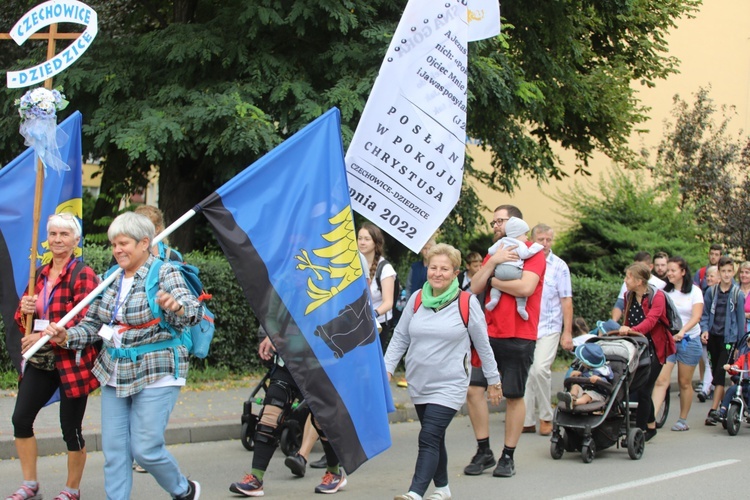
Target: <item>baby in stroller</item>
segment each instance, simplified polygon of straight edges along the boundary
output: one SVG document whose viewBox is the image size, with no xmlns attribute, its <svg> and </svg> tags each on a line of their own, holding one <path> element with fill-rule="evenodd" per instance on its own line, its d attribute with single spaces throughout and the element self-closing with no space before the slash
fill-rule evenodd
<svg viewBox="0 0 750 500">
<path fill-rule="evenodd" d="M 577 377 L 588 378 L 591 385 L 585 389 L 577 384 L 571 386 L 569 392 L 562 391 L 557 393 L 558 400 L 565 403 L 567 409 L 594 402 L 604 401 L 607 396 L 596 390 L 595 384 L 600 381 L 612 382 L 614 374 L 606 359 L 605 355 L 601 347 L 595 343 L 587 343 L 576 347 L 575 352 L 576 360 L 569 375 L 571 377 Z"/>
</svg>

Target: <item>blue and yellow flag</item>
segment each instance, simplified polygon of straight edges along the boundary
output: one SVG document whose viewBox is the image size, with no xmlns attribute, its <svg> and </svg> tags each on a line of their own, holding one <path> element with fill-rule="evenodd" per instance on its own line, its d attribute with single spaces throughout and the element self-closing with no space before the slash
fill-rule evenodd
<svg viewBox="0 0 750 500">
<path fill-rule="evenodd" d="M 33 213 L 37 161 L 33 150 L 29 148 L 0 171 L 0 310 L 5 328 L 7 349 L 16 369 L 20 370 L 20 338 L 22 334 L 13 320 L 20 299 L 29 284 L 30 248 L 32 239 Z M 44 180 L 42 207 L 38 231 L 39 246 L 34 257 L 34 267 L 49 260 L 52 256 L 48 251 L 46 224 L 49 215 L 66 211 L 82 217 L 82 158 L 81 135 L 82 114 L 75 112 L 58 126 L 69 138 L 60 148 L 61 157 L 71 169 L 58 173 L 50 170 Z M 75 255 L 81 256 L 80 248 Z"/>
<path fill-rule="evenodd" d="M 354 472 L 362 463 L 391 446 L 387 414 L 393 407 L 370 298 L 360 262 L 345 171 L 338 109 L 333 108 L 243 171 L 197 206 L 207 217 L 243 289 L 245 296 L 277 349 L 347 472 Z"/>
</svg>

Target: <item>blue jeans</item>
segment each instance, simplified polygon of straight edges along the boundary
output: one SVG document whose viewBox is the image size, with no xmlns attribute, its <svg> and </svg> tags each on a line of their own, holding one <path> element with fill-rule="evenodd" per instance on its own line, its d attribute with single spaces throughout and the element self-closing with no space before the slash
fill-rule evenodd
<svg viewBox="0 0 750 500">
<path fill-rule="evenodd" d="M 727 388 L 721 404 L 720 409 L 722 416 L 726 416 L 726 412 L 728 409 L 731 402 L 735 397 L 736 393 L 738 389 L 738 385 L 732 385 Z M 749 398 L 750 390 L 750 381 L 746 380 L 741 381 L 743 392 L 743 397 L 746 406 L 748 406 L 750 397 Z"/>
<path fill-rule="evenodd" d="M 409 491 L 417 493 L 423 497 L 431 481 L 434 481 L 436 487 L 443 487 L 448 485 L 447 459 L 447 453 L 445 445 L 445 436 L 446 430 L 456 413 L 456 410 L 436 404 L 418 404 L 414 406 L 421 424 L 421 428 L 418 439 L 419 449 L 415 471 Z"/>
<path fill-rule="evenodd" d="M 174 497 L 186 494 L 189 487 L 186 478 L 180 471 L 176 461 L 166 448 L 164 435 L 169 418 L 180 392 L 180 387 L 174 386 L 145 389 L 134 395 L 122 398 L 116 397 L 116 390 L 109 386 L 102 386 L 102 447 L 105 459 L 104 466 L 105 491 L 108 500 L 120 499 L 127 500 L 131 497 L 132 481 L 132 463 L 134 459 L 150 473 L 162 488 Z"/>
</svg>

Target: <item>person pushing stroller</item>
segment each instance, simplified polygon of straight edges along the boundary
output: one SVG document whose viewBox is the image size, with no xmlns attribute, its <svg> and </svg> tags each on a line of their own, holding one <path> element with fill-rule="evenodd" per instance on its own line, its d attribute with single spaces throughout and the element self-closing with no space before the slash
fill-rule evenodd
<svg viewBox="0 0 750 500">
<path fill-rule="evenodd" d="M 605 401 L 606 396 L 597 390 L 595 384 L 601 380 L 611 383 L 614 377 L 614 373 L 607 362 L 602 348 L 594 343 L 587 343 L 576 347 L 575 352 L 576 360 L 568 377 L 588 378 L 591 386 L 584 389 L 580 384 L 572 384 L 569 392 L 563 391 L 557 393 L 558 400 L 564 402 L 567 409 L 594 402 Z"/>
</svg>

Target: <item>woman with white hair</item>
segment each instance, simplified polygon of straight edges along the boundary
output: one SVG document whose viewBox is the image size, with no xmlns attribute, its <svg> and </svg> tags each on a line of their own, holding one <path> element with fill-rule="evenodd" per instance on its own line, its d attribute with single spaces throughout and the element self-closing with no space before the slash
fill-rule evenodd
<svg viewBox="0 0 750 500">
<path fill-rule="evenodd" d="M 34 435 L 33 426 L 38 413 L 58 390 L 60 399 L 59 411 L 61 428 L 68 452 L 68 473 L 65 487 L 55 500 L 76 500 L 80 498 L 79 488 L 86 460 L 85 441 L 82 434 L 82 423 L 87 403 L 88 394 L 100 385 L 91 370 L 99 351 L 93 344 L 78 351 L 63 349 L 53 344 L 46 344 L 24 364 L 12 420 L 16 449 L 20 460 L 24 483 L 6 500 L 20 500 L 42 498 L 37 477 L 37 443 Z M 25 331 L 28 316 L 32 315 L 33 331 L 21 339 L 21 350 L 25 352 L 43 336 L 43 331 L 50 321 L 59 321 L 83 298 L 96 288 L 98 279 L 94 271 L 74 257 L 81 238 L 81 226 L 75 215 L 68 213 L 51 215 L 47 224 L 47 239 L 52 257 L 50 262 L 37 269 L 35 287 L 31 294 L 26 291 L 20 301 L 15 317 L 21 331 Z M 79 322 L 86 313 L 85 308 L 75 319 Z"/>
<path fill-rule="evenodd" d="M 164 432 L 188 371 L 188 353 L 180 338 L 174 336 L 170 330 L 178 332 L 199 322 L 203 313 L 202 305 L 188 288 L 179 269 L 165 262 L 158 271 L 159 291 L 154 299 L 161 310 L 161 322 L 150 308 L 146 288 L 146 280 L 150 267 L 157 259 L 150 253 L 155 230 L 153 223 L 145 216 L 133 213 L 123 213 L 114 220 L 108 231 L 114 257 L 124 272 L 91 305 L 85 318 L 75 326 L 67 330 L 53 322 L 46 330 L 58 344 L 74 350 L 103 339 L 103 348 L 94 366 L 94 373 L 102 385 L 102 446 L 105 460 L 104 467 L 105 491 L 108 499 L 129 499 L 132 487 L 132 463 L 134 459 L 150 473 L 163 489 L 174 498 L 192 500 L 200 497 L 200 485 L 182 475 L 176 460 L 166 448 Z"/>
</svg>

